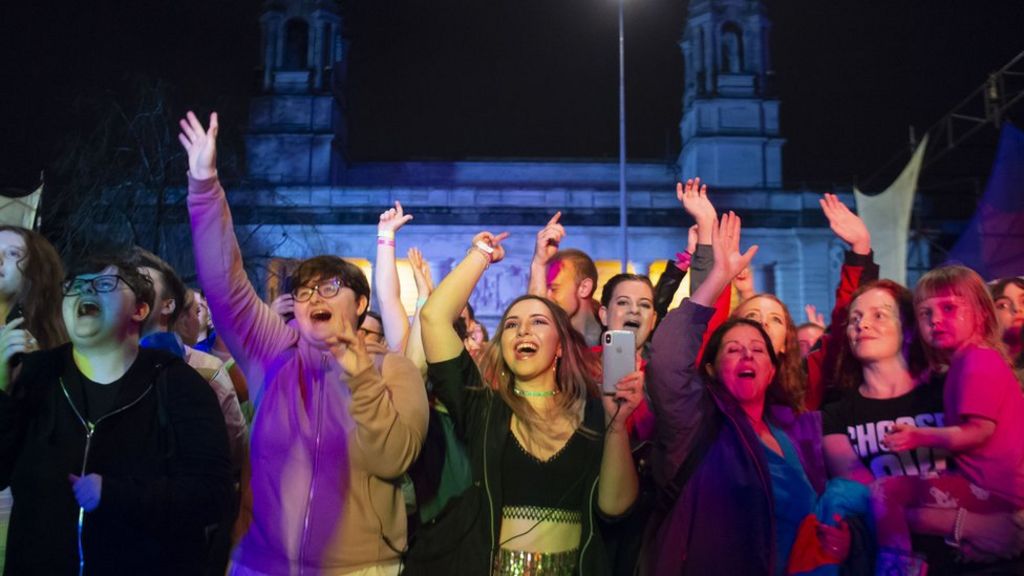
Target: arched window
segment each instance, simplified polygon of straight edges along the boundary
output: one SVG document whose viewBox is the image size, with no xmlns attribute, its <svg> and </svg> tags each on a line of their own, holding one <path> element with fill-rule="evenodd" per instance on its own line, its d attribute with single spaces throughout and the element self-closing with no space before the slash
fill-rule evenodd
<svg viewBox="0 0 1024 576">
<path fill-rule="evenodd" d="M 307 68 L 308 64 L 307 53 L 309 41 L 309 26 L 305 21 L 298 19 L 292 19 L 287 22 L 285 26 L 285 41 L 283 57 L 282 68 L 286 70 L 298 70 Z"/>
<path fill-rule="evenodd" d="M 721 37 L 721 71 L 728 73 L 741 73 L 744 68 L 744 59 L 742 33 L 741 29 L 734 23 L 728 22 L 722 26 Z"/>
</svg>

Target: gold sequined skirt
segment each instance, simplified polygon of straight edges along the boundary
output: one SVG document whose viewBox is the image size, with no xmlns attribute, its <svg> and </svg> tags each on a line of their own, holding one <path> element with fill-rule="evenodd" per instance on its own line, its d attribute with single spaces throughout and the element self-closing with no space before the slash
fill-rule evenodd
<svg viewBox="0 0 1024 576">
<path fill-rule="evenodd" d="M 545 553 L 500 549 L 495 559 L 495 564 L 492 576 L 570 576 L 574 573 L 576 566 L 578 551 L 574 550 L 554 553 Z"/>
</svg>

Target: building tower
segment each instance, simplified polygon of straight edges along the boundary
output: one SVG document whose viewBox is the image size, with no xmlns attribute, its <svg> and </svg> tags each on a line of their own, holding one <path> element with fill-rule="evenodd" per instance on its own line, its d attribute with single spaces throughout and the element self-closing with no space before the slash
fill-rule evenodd
<svg viewBox="0 0 1024 576">
<path fill-rule="evenodd" d="M 261 18 L 261 48 L 262 70 L 259 95 L 252 99 L 246 145 L 248 177 L 261 181 L 285 184 L 327 184 L 343 160 L 344 138 L 342 100 L 336 101 L 332 94 L 344 85 L 344 65 L 347 55 L 341 33 L 340 9 L 336 0 L 266 0 Z"/>
<path fill-rule="evenodd" d="M 762 2 L 758 0 L 693 0 L 690 4 L 688 21 L 680 45 L 683 52 L 685 73 L 683 116 L 681 124 L 682 148 L 678 163 L 683 178 L 699 176 L 711 185 L 721 188 L 780 188 L 782 184 L 781 150 L 784 142 L 779 133 L 779 101 L 772 96 L 769 42 L 770 25 Z"/>
</svg>

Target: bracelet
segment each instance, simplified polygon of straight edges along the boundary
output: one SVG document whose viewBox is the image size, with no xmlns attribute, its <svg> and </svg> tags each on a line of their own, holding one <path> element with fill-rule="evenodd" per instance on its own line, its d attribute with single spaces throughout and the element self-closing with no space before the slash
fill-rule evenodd
<svg viewBox="0 0 1024 576">
<path fill-rule="evenodd" d="M 394 248 L 396 244 L 394 239 L 387 239 L 380 236 L 377 241 L 377 246 L 389 246 Z"/>
<path fill-rule="evenodd" d="M 379 230 L 376 236 L 380 239 L 389 239 L 393 240 L 395 237 L 394 231 L 388 230 Z"/>
<path fill-rule="evenodd" d="M 967 510 L 964 508 L 959 508 L 957 514 L 952 535 L 945 538 L 945 543 L 950 546 L 956 548 L 961 548 L 962 544 L 962 532 Z"/>
<path fill-rule="evenodd" d="M 488 244 L 481 240 L 475 243 L 475 247 L 481 250 L 486 253 L 489 257 L 493 259 L 494 248 Z"/>
<path fill-rule="evenodd" d="M 467 256 L 472 253 L 477 253 L 483 256 L 486 259 L 488 267 L 493 261 L 491 252 L 484 250 L 478 246 L 471 246 L 467 251 Z"/>
<path fill-rule="evenodd" d="M 676 262 L 675 260 L 676 267 L 683 271 L 687 271 L 691 264 L 692 260 L 692 254 L 684 251 L 676 254 Z"/>
</svg>

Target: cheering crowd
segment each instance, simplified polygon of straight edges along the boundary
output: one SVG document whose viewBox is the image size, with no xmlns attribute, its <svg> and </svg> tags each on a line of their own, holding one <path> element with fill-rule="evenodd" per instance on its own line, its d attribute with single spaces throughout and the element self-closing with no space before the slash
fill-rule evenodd
<svg viewBox="0 0 1024 576">
<path fill-rule="evenodd" d="M 538 233 L 527 293 L 511 302 L 490 338 L 467 304 L 482 275 L 505 257 L 504 233 L 483 232 L 468 240 L 463 259 L 436 286 L 418 250 L 409 252 L 419 298 L 411 320 L 400 302 L 394 237 L 412 217 L 397 204 L 380 215 L 373 283 L 379 310 L 370 312 L 370 283 L 357 266 L 331 254 L 302 260 L 274 301 L 263 303 L 246 275 L 225 194 L 216 174 L 217 115 L 205 126 L 191 112 L 180 122 L 180 140 L 189 158 L 188 199 L 199 287 L 191 290 L 159 256 L 134 247 L 63 266 L 54 248 L 38 232 L 0 226 L 0 486 L 10 486 L 13 500 L 4 568 L 6 574 L 389 575 L 1024 574 L 1024 351 L 1024 279 L 983 279 L 966 267 L 949 264 L 926 273 L 913 289 L 879 278 L 865 224 L 832 194 L 820 204 L 835 236 L 849 245 L 829 320 L 812 309 L 800 327 L 783 301 L 755 290 L 750 266 L 758 247 L 740 250 L 741 216 L 717 211 L 699 178 L 676 187 L 683 212 L 694 220 L 687 244 L 654 285 L 646 275 L 616 274 L 597 295 L 597 269 L 586 252 L 559 248 L 566 234 L 556 213 Z M 685 276 L 690 274 L 691 296 L 669 309 Z"/>
</svg>

